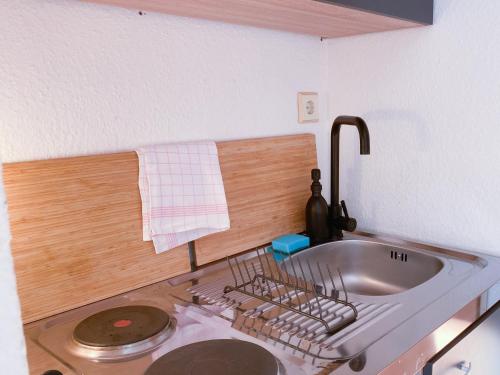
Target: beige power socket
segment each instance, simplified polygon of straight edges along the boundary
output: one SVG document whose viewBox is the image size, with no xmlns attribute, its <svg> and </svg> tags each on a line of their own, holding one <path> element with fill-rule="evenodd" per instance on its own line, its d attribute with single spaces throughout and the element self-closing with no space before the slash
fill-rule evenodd
<svg viewBox="0 0 500 375">
<path fill-rule="evenodd" d="M 319 122 L 319 112 L 318 93 L 312 92 L 299 92 L 297 96 L 298 108 L 298 119 L 299 123 L 304 123 Z"/>
</svg>

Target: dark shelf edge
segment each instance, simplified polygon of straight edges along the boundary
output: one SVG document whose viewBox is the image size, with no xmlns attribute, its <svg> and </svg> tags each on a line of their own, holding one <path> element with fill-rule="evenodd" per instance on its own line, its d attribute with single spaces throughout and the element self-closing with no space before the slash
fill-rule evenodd
<svg viewBox="0 0 500 375">
<path fill-rule="evenodd" d="M 434 0 L 314 0 L 321 2 L 345 7 L 367 12 L 414 22 L 424 25 L 432 25 L 434 20 Z"/>
</svg>

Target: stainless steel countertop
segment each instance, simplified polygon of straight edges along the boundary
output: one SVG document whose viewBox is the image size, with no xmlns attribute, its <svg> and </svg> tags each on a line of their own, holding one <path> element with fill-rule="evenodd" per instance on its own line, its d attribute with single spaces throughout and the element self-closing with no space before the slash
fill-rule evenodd
<svg viewBox="0 0 500 375">
<path fill-rule="evenodd" d="M 397 319 L 397 323 L 391 322 L 378 322 L 376 330 L 380 331 L 376 341 L 360 340 L 368 343 L 361 352 L 354 357 L 352 362 L 365 363 L 354 370 L 351 366 L 351 361 L 347 361 L 342 364 L 334 366 L 333 374 L 361 374 L 372 375 L 380 372 L 445 323 L 472 301 L 480 296 L 492 286 L 500 280 L 500 258 L 494 256 L 418 243 L 395 237 L 358 232 L 352 234 L 346 233 L 345 240 L 363 240 L 376 242 L 434 255 L 446 261 L 447 265 L 442 273 L 435 276 L 434 283 L 427 282 L 424 288 L 418 287 L 413 290 L 391 296 L 376 297 L 356 296 L 362 300 L 373 301 L 385 301 L 389 303 L 400 303 L 407 306 L 390 317 Z M 212 265 L 191 275 L 185 275 L 180 278 L 186 280 L 194 277 L 202 283 L 205 275 L 210 275 Z M 461 262 L 453 262 L 454 258 L 470 265 L 471 270 L 464 272 L 454 268 Z M 425 305 L 410 302 L 417 298 L 425 299 Z M 457 277 L 446 277 L 443 273 L 462 273 Z M 436 289 L 435 293 L 429 293 L 429 287 Z M 408 311 L 408 307 L 415 306 L 415 310 Z M 352 351 L 342 347 L 343 352 Z M 214 267 L 223 267 L 220 263 Z M 421 291 L 427 292 L 424 296 Z"/>
<path fill-rule="evenodd" d="M 489 288 L 500 280 L 500 258 L 468 251 L 460 251 L 421 244 L 393 237 L 359 233 L 346 234 L 346 239 L 359 239 L 376 241 L 395 246 L 400 246 L 422 251 L 463 259 L 473 262 L 480 262 L 482 267 L 474 276 L 448 290 L 444 295 L 429 303 L 422 309 L 386 333 L 379 339 L 367 347 L 361 354 L 363 360 L 356 363 L 364 362 L 364 368 L 357 370 L 353 370 L 348 362 L 332 364 L 330 373 L 337 374 L 359 374 L 372 375 L 377 374 L 409 350 L 421 340 L 437 329 L 470 302 L 482 294 Z M 203 268 L 195 272 L 179 276 L 175 278 L 136 290 L 72 311 L 29 324 L 25 327 L 28 339 L 36 342 L 36 338 L 43 326 L 50 326 L 52 321 L 56 321 L 70 314 L 77 316 L 82 316 L 91 311 L 97 311 L 101 308 L 116 304 L 122 304 L 124 298 L 132 301 L 138 298 L 144 299 L 146 296 L 157 301 L 160 306 L 167 302 L 159 302 L 163 298 L 177 303 L 181 302 L 175 296 L 186 300 L 186 306 L 192 296 L 186 290 L 186 286 L 191 284 L 192 279 L 202 280 L 211 277 L 225 270 L 228 266 L 223 262 L 219 262 Z M 320 374 L 329 373 L 325 368 Z"/>
<path fill-rule="evenodd" d="M 360 239 L 369 239 L 393 245 L 418 249 L 433 253 L 446 255 L 469 260 L 478 260 L 483 263 L 483 268 L 472 277 L 450 289 L 447 293 L 429 304 L 422 310 L 416 313 L 396 328 L 390 331 L 380 339 L 361 353 L 365 362 L 364 368 L 357 371 L 353 370 L 348 361 L 333 373 L 337 375 L 371 375 L 379 373 L 402 355 L 407 352 L 416 344 L 437 329 L 473 300 L 480 296 L 492 286 L 500 280 L 500 258 L 494 256 L 462 250 L 456 250 L 413 242 L 395 237 L 358 232 L 352 235 L 347 235 L 346 238 Z"/>
</svg>

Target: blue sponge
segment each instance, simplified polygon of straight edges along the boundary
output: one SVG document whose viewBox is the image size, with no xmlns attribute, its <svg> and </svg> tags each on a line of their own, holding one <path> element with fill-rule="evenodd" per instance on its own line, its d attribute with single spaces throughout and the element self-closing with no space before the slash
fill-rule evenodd
<svg viewBox="0 0 500 375">
<path fill-rule="evenodd" d="M 281 236 L 272 241 L 272 246 L 275 251 L 283 253 L 286 255 L 290 255 L 296 252 L 306 248 L 310 246 L 310 241 L 308 237 L 302 235 L 294 234 L 287 235 Z"/>
</svg>

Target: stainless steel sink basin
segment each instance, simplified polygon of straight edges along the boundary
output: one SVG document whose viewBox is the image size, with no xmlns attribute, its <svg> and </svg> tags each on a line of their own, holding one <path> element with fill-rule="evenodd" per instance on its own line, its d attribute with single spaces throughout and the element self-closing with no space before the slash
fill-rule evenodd
<svg viewBox="0 0 500 375">
<path fill-rule="evenodd" d="M 360 240 L 346 240 L 324 244 L 304 251 L 293 256 L 291 260 L 284 261 L 283 266 L 291 273 L 291 262 L 297 262 L 295 267 L 299 269 L 300 262 L 307 278 L 311 280 L 321 280 L 317 266 L 318 262 L 324 270 L 327 265 L 331 269 L 336 287 L 340 288 L 340 280 L 337 275 L 337 268 L 341 271 L 347 292 L 368 296 L 379 296 L 396 294 L 412 289 L 426 282 L 439 273 L 443 268 L 444 264 L 438 257 L 402 248 L 375 242 Z M 331 288 L 331 281 L 327 287 Z"/>
</svg>

